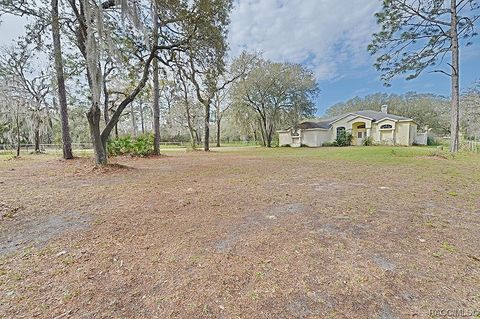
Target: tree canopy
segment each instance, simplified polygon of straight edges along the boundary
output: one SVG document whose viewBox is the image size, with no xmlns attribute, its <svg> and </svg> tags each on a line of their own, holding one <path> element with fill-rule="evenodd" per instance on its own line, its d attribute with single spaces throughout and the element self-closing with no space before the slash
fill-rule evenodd
<svg viewBox="0 0 480 319">
<path fill-rule="evenodd" d="M 235 84 L 232 89 L 232 98 L 238 117 L 251 112 L 256 116 L 264 145 L 270 148 L 275 131 L 285 125 L 297 125 L 299 118 L 312 116 L 316 110 L 313 99 L 317 95 L 319 90 L 313 72 L 298 64 L 284 63 L 279 63 L 266 60 L 260 58 L 256 62 L 250 73 Z"/>
</svg>

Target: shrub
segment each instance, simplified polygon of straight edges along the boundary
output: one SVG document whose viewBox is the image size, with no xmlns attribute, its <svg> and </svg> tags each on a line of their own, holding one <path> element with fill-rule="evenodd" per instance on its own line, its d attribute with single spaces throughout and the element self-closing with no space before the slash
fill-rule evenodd
<svg viewBox="0 0 480 319">
<path fill-rule="evenodd" d="M 350 133 L 346 131 L 343 131 L 338 134 L 336 139 L 333 144 L 335 145 L 333 146 L 350 146 L 352 142 L 353 138 L 353 135 Z"/>
<path fill-rule="evenodd" d="M 107 144 L 107 151 L 110 157 L 111 156 L 116 156 L 130 153 L 132 149 L 132 146 L 133 142 L 131 137 L 129 136 L 124 136 L 126 137 L 116 138 L 118 139 L 109 140 Z"/>
<path fill-rule="evenodd" d="M 368 137 L 364 139 L 363 144 L 365 146 L 372 146 L 373 144 L 373 140 L 372 136 L 368 136 Z"/>
<path fill-rule="evenodd" d="M 109 141 L 107 145 L 107 149 L 109 156 L 128 155 L 143 157 L 150 156 L 153 152 L 154 135 L 150 134 L 145 135 L 141 135 L 136 138 L 132 138 L 131 136 L 127 136 L 112 140 Z"/>
<path fill-rule="evenodd" d="M 436 137 L 429 135 L 427 137 L 427 145 L 430 146 L 437 146 L 441 145 L 441 144 Z"/>
<path fill-rule="evenodd" d="M 135 141 L 133 145 L 133 154 L 131 155 L 143 157 L 153 154 L 154 146 L 154 135 L 152 134 L 147 134 L 145 135 L 141 135 L 135 139 Z"/>
<path fill-rule="evenodd" d="M 335 144 L 331 142 L 326 142 L 321 145 L 324 147 L 330 147 L 335 146 Z"/>
</svg>

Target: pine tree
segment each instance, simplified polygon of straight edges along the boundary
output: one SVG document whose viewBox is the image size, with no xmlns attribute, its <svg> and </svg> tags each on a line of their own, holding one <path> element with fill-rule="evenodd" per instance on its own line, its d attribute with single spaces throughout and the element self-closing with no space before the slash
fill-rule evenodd
<svg viewBox="0 0 480 319">
<path fill-rule="evenodd" d="M 440 68 L 433 68 L 432 72 L 437 72 L 447 75 L 451 78 L 451 152 L 457 152 L 459 145 L 459 91 L 460 59 L 459 48 L 460 44 L 469 45 L 472 38 L 477 35 L 475 31 L 479 16 L 478 11 L 480 3 L 476 0 L 384 0 L 382 10 L 376 14 L 377 22 L 381 27 L 380 31 L 374 34 L 372 43 L 367 47 L 371 53 L 377 56 L 375 67 L 382 72 L 382 78 L 387 84 L 394 77 L 401 74 L 408 74 L 406 79 L 413 79 L 419 76 L 425 69 L 437 66 Z M 444 59 L 449 57 L 451 60 L 447 70 L 442 69 Z"/>
</svg>

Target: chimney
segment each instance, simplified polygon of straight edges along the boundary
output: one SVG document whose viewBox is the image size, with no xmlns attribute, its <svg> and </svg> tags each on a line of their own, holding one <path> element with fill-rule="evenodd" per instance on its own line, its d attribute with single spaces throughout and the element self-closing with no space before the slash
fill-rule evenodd
<svg viewBox="0 0 480 319">
<path fill-rule="evenodd" d="M 381 112 L 387 114 L 388 114 L 388 105 L 382 105 L 381 108 Z"/>
</svg>

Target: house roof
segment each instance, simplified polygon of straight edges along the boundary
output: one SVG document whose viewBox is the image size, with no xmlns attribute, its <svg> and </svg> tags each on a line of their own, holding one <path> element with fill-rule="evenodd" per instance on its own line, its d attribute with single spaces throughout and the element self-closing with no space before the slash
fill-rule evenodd
<svg viewBox="0 0 480 319">
<path fill-rule="evenodd" d="M 394 120 L 412 120 L 409 118 L 392 114 L 388 113 L 379 112 L 370 110 L 365 110 L 363 111 L 359 111 L 351 113 L 354 114 L 364 116 L 372 119 L 375 121 L 379 121 L 384 119 L 387 118 Z"/>
<path fill-rule="evenodd" d="M 300 123 L 298 127 L 301 129 L 308 129 L 319 128 L 328 129 L 330 126 L 330 121 L 327 121 L 321 120 L 319 121 L 307 121 Z"/>
<path fill-rule="evenodd" d="M 377 122 L 386 119 L 390 119 L 396 121 L 412 121 L 412 119 L 405 117 L 392 114 L 386 113 L 370 110 L 361 110 L 363 111 L 358 111 L 344 114 L 331 118 L 312 121 L 311 120 L 300 123 L 299 126 L 300 129 L 307 129 L 318 128 L 327 129 L 331 127 L 333 122 L 335 122 L 349 115 L 357 115 L 362 117 L 367 118 L 372 120 L 372 122 Z"/>
</svg>

